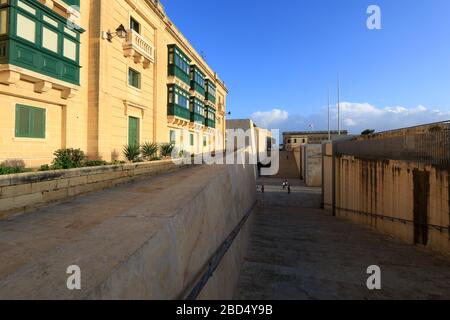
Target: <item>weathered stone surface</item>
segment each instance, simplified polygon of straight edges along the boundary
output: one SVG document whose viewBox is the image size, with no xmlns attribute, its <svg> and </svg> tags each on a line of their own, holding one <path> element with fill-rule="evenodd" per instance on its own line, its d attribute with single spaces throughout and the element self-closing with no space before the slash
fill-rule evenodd
<svg viewBox="0 0 450 320">
<path fill-rule="evenodd" d="M 0 177 L 0 217 L 4 218 L 12 214 L 26 210 L 30 210 L 48 202 L 63 200 L 62 195 L 66 194 L 67 197 L 76 196 L 88 192 L 96 191 L 127 182 L 133 181 L 137 178 L 181 169 L 184 166 L 178 166 L 170 161 L 158 161 L 147 163 L 131 164 L 97 167 L 41 172 L 28 173 L 4 176 Z M 28 201 L 24 201 L 24 199 L 36 199 L 35 203 Z M 6 201 L 5 198 L 13 198 L 13 201 Z M 45 193 L 44 197 L 37 195 L 40 193 Z M 25 197 L 23 196 L 33 194 L 33 196 Z M 55 195 L 51 194 L 55 191 Z"/>
<path fill-rule="evenodd" d="M 170 299 L 182 297 L 196 281 L 201 271 L 213 254 L 256 200 L 254 170 L 253 166 L 196 166 L 181 171 L 140 179 L 136 182 L 81 196 L 68 201 L 43 208 L 33 213 L 0 221 L 0 299 L 20 298 L 46 299 Z M 234 292 L 246 244 L 248 224 L 225 257 L 222 264 L 202 293 L 201 298 L 222 299 L 231 298 Z M 82 291 L 69 291 L 66 286 L 67 277 L 66 270 L 69 265 L 81 266 Z"/>
<path fill-rule="evenodd" d="M 450 260 L 446 257 L 401 242 L 360 225 L 332 217 L 330 212 L 315 208 L 306 208 L 298 205 L 298 199 L 303 199 L 311 196 L 311 189 L 300 186 L 293 186 L 293 192 L 288 199 L 276 196 L 282 194 L 277 180 L 270 189 L 270 182 L 266 181 L 266 193 L 257 195 L 261 203 L 265 203 L 262 199 L 268 197 L 273 198 L 269 205 L 263 207 L 255 214 L 248 251 L 235 298 L 260 300 L 283 299 L 289 300 L 306 299 L 316 300 L 321 299 L 450 299 Z M 381 290 L 368 291 L 366 284 L 368 277 L 367 268 L 372 265 L 378 265 L 381 269 Z M 320 199 L 320 190 L 316 190 L 315 197 Z"/>
</svg>

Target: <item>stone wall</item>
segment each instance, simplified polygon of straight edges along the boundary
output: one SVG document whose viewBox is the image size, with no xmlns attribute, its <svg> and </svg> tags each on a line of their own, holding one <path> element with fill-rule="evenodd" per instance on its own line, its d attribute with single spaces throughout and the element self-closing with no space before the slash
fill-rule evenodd
<svg viewBox="0 0 450 320">
<path fill-rule="evenodd" d="M 303 166 L 304 174 L 303 174 L 305 181 L 306 185 L 310 187 L 320 187 L 322 184 L 322 145 L 303 145 L 302 148 L 302 154 L 304 158 L 304 168 Z"/>
<path fill-rule="evenodd" d="M 449 181 L 450 174 L 449 169 L 415 162 L 386 160 L 365 159 L 348 156 L 340 156 L 336 158 L 335 171 L 335 212 L 337 216 L 368 225 L 380 231 L 401 239 L 409 243 L 427 247 L 445 254 L 450 254 L 449 220 L 450 204 Z"/>
<path fill-rule="evenodd" d="M 4 229 L 27 230 L 25 233 L 10 231 L 4 233 L 0 240 L 18 243 L 13 247 L 8 247 L 6 252 L 1 252 L 0 257 L 11 257 L 0 262 L 0 299 L 181 299 L 186 297 L 201 277 L 215 253 L 247 213 L 256 209 L 256 181 L 254 166 L 248 165 L 191 166 L 179 172 L 158 176 L 79 197 L 66 203 L 44 208 L 35 214 L 23 215 L 9 221 L 7 225 L 0 225 L 0 235 Z M 253 212 L 201 293 L 198 299 L 231 299 L 234 295 L 248 243 L 249 231 L 252 225 Z M 68 290 L 66 268 L 71 265 L 78 265 L 81 270 L 81 290 Z"/>
<path fill-rule="evenodd" d="M 123 183 L 129 182 L 144 176 L 149 176 L 180 169 L 182 167 L 175 164 L 170 160 L 144 163 L 109 166 L 63 170 L 17 174 L 0 176 L 0 219 L 14 215 L 24 213 L 53 202 L 67 199 L 82 194 L 107 188 Z"/>
</svg>

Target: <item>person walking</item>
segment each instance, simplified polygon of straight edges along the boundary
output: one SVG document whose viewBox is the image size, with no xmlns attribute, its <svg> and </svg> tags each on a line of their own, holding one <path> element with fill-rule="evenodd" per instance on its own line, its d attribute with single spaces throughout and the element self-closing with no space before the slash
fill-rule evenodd
<svg viewBox="0 0 450 320">
<path fill-rule="evenodd" d="M 291 187 L 289 183 L 287 189 L 288 187 L 288 194 L 291 194 Z"/>
<path fill-rule="evenodd" d="M 265 193 L 265 187 L 266 186 L 262 185 L 261 190 L 262 193 Z"/>
</svg>

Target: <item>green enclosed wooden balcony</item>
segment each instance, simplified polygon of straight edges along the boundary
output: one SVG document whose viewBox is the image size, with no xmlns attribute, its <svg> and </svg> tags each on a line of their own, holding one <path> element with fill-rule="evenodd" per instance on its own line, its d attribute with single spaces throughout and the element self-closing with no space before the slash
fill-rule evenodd
<svg viewBox="0 0 450 320">
<path fill-rule="evenodd" d="M 206 118 L 205 121 L 205 126 L 211 128 L 216 128 L 216 124 L 215 121 L 208 118 Z"/>
<path fill-rule="evenodd" d="M 204 125 L 205 121 L 205 117 L 201 115 L 194 112 L 191 112 L 191 122 L 192 122 Z"/>
<path fill-rule="evenodd" d="M 169 60 L 168 69 L 168 75 L 171 76 L 176 77 L 186 84 L 186 85 L 190 86 L 190 66 L 191 60 L 177 45 L 173 44 L 168 46 L 168 55 L 169 53 L 168 62 Z"/>
<path fill-rule="evenodd" d="M 177 117 L 190 121 L 191 117 L 191 113 L 190 110 L 183 107 L 179 106 L 175 104 L 169 104 L 168 109 L 168 116 L 172 116 Z"/>
<path fill-rule="evenodd" d="M 173 76 L 176 77 L 185 83 L 185 84 L 190 85 L 190 76 L 177 66 L 175 65 L 169 65 L 169 73 L 168 71 L 169 76 Z"/>
<path fill-rule="evenodd" d="M 0 4 L 0 12 L 2 17 L 7 17 L 7 23 L 0 26 L 0 63 L 12 65 L 76 85 L 80 84 L 80 34 L 85 31 L 80 28 L 67 28 L 67 19 L 57 14 L 49 8 L 37 1 L 20 0 L 11 0 L 4 4 Z M 80 1 L 68 1 L 75 3 Z"/>
<path fill-rule="evenodd" d="M 206 79 L 205 82 L 205 98 L 206 100 L 212 102 L 214 105 L 216 102 L 216 87 L 212 81 L 208 79 Z"/>
<path fill-rule="evenodd" d="M 205 76 L 203 72 L 195 65 L 191 65 L 190 68 L 190 84 L 191 90 L 193 90 L 198 93 L 202 96 L 204 97 L 206 92 L 205 87 Z"/>
</svg>

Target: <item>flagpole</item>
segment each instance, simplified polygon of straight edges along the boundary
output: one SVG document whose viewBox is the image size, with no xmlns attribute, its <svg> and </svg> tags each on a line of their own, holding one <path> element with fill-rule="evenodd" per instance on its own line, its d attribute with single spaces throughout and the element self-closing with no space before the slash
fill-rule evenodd
<svg viewBox="0 0 450 320">
<path fill-rule="evenodd" d="M 331 137 L 330 120 L 330 91 L 328 88 L 328 140 L 331 141 Z"/>
<path fill-rule="evenodd" d="M 340 81 L 339 72 L 338 74 L 337 81 L 338 97 L 338 135 L 341 135 L 340 118 Z"/>
</svg>

